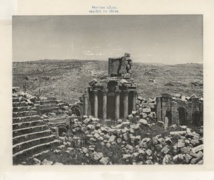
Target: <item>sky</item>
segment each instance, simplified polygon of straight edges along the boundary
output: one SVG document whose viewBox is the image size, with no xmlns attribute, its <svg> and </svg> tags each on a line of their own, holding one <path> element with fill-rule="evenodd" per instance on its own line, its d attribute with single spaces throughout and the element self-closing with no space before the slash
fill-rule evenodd
<svg viewBox="0 0 214 180">
<path fill-rule="evenodd" d="M 110 57 L 121 57 L 126 53 L 130 53 L 133 62 L 160 63 L 170 64 L 193 63 L 203 63 L 203 15 L 99 15 L 94 16 L 90 15 L 86 16 L 82 15 L 80 16 L 72 15 L 70 16 L 13 16 L 12 32 L 13 44 L 13 61 L 25 61 L 49 59 L 55 59 L 60 60 L 69 59 L 92 60 L 106 60 Z"/>
</svg>

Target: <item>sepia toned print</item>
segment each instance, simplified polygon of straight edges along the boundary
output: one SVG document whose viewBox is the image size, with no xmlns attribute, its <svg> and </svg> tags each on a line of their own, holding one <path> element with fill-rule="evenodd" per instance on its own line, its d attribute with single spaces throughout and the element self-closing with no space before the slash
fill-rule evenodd
<svg viewBox="0 0 214 180">
<path fill-rule="evenodd" d="M 56 16 L 15 16 L 13 20 L 13 136 L 13 165 L 120 165 L 125 164 L 129 165 L 174 164 L 203 164 L 203 86 L 202 41 L 203 37 L 202 30 L 202 16 L 196 15 L 142 16 Z"/>
</svg>

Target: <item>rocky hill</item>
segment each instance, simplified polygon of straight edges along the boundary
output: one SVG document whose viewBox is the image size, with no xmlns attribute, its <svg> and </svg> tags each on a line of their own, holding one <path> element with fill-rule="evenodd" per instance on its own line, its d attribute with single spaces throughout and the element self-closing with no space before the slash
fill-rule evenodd
<svg viewBox="0 0 214 180">
<path fill-rule="evenodd" d="M 92 79 L 107 75 L 108 71 L 108 61 L 104 61 L 72 60 L 39 60 L 41 61 L 17 62 L 13 62 L 13 86 L 19 86 L 21 89 L 25 83 L 30 93 L 38 96 L 55 97 L 70 103 L 72 103 L 78 99 L 84 92 L 89 83 Z M 164 93 L 177 93 L 189 96 L 193 94 L 200 97 L 203 97 L 203 64 L 179 64 L 175 65 L 157 64 L 133 63 L 132 69 L 133 71 L 133 77 L 138 85 L 138 93 L 145 98 L 158 96 Z M 27 76 L 27 80 L 23 80 L 26 78 Z"/>
</svg>

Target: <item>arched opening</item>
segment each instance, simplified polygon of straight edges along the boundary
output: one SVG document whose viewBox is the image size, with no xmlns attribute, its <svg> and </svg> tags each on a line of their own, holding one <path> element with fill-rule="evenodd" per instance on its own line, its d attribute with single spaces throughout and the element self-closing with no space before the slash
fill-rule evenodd
<svg viewBox="0 0 214 180">
<path fill-rule="evenodd" d="M 180 125 L 186 125 L 187 124 L 186 119 L 186 109 L 183 107 L 179 107 L 178 109 L 178 113 Z"/>
<path fill-rule="evenodd" d="M 79 108 L 77 107 L 72 107 L 72 113 L 79 117 L 81 116 L 81 112 Z"/>
</svg>

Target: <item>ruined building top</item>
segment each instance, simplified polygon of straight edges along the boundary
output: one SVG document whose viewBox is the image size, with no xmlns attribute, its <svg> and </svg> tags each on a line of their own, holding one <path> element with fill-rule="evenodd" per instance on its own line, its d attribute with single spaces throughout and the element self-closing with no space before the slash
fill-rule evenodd
<svg viewBox="0 0 214 180">
<path fill-rule="evenodd" d="M 127 79 L 130 79 L 132 74 L 132 60 L 130 58 L 130 54 L 126 53 L 125 53 L 123 57 L 117 58 L 109 58 L 108 75 L 110 77 L 115 77 Z"/>
</svg>

